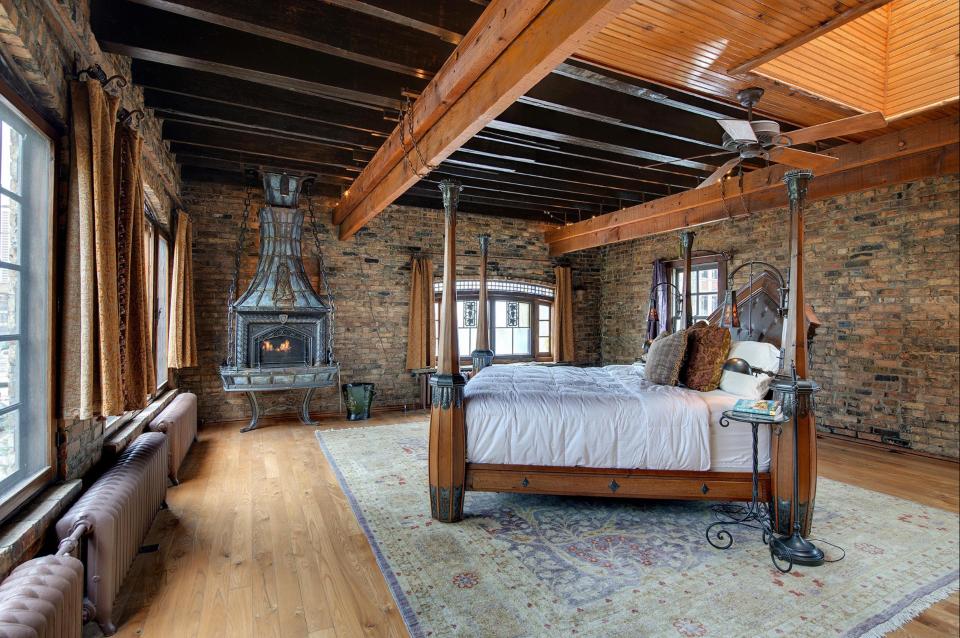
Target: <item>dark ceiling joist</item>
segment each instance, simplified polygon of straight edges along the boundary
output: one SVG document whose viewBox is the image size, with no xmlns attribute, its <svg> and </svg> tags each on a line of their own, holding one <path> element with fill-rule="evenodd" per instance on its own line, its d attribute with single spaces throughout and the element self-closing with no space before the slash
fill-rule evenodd
<svg viewBox="0 0 960 638">
<path fill-rule="evenodd" d="M 144 89 L 145 104 L 166 120 L 171 121 L 177 120 L 203 122 L 214 125 L 243 127 L 252 131 L 284 137 L 291 136 L 341 146 L 375 150 L 383 140 L 366 132 L 320 122 L 249 109 L 242 106 L 217 102 L 149 89 Z"/>
<path fill-rule="evenodd" d="M 584 83 L 576 79 L 554 73 L 547 76 L 523 96 L 518 101 L 533 106 L 587 119 L 632 129 L 636 131 L 719 148 L 722 131 L 714 118 L 688 112 L 660 102 L 640 99 L 625 93 L 601 86 Z"/>
<path fill-rule="evenodd" d="M 453 45 L 458 44 L 483 11 L 483 5 L 463 0 L 442 3 L 435 0 L 403 0 L 399 3 L 395 0 L 321 0 L 325 3 L 340 6 L 370 16 L 427 33 Z"/>
<path fill-rule="evenodd" d="M 570 60 L 557 66 L 552 75 L 565 77 L 647 101 L 664 105 L 676 110 L 714 119 L 729 118 L 742 118 L 745 114 L 743 109 L 725 103 L 647 82 L 607 70 L 601 71 L 597 66 L 574 60 Z"/>
<path fill-rule="evenodd" d="M 128 2 L 107 2 L 100 0 L 94 4 L 92 17 L 93 27 L 102 48 L 107 52 L 244 79 L 301 92 L 389 108 L 399 108 L 401 92 L 406 89 L 419 90 L 425 86 L 425 80 L 378 68 L 261 37 Z"/>
<path fill-rule="evenodd" d="M 470 213 L 540 222 L 557 221 L 545 214 L 542 209 L 525 208 L 521 206 L 511 205 L 491 205 L 474 201 L 468 195 L 465 199 L 461 199 L 458 204 L 458 213 Z M 400 197 L 395 203 L 395 205 L 438 210 L 442 210 L 442 201 L 438 198 L 424 192 L 415 194 L 406 194 Z"/>
<path fill-rule="evenodd" d="M 278 166 L 267 163 L 257 163 L 228 160 L 201 154 L 193 154 L 186 152 L 177 156 L 178 162 L 184 167 L 207 168 L 237 174 L 246 174 L 250 169 L 280 171 L 287 171 L 291 170 L 288 165 Z M 325 172 L 319 172 L 314 169 L 306 167 L 297 172 L 312 174 L 317 183 L 333 185 L 339 189 L 348 185 L 351 178 L 346 176 L 332 176 Z"/>
<path fill-rule="evenodd" d="M 386 134 L 395 126 L 395 122 L 385 119 L 385 110 L 375 107 L 361 107 L 319 97 L 201 71 L 179 68 L 169 65 L 134 59 L 132 70 L 134 82 L 139 86 L 174 95 L 180 95 L 271 114 L 346 127 L 356 130 Z"/>
<path fill-rule="evenodd" d="M 552 110 L 533 107 L 527 104 L 517 103 L 510 107 L 495 120 L 487 124 L 490 129 L 526 135 L 540 139 L 560 142 L 615 153 L 653 162 L 668 162 L 675 166 L 711 172 L 722 162 L 712 164 L 707 160 L 688 160 L 683 158 L 696 157 L 724 151 L 721 147 L 704 143 L 695 144 L 589 119 Z"/>
<path fill-rule="evenodd" d="M 279 159 L 263 153 L 213 147 L 208 145 L 198 145 L 188 142 L 170 142 L 171 151 L 175 154 L 177 161 L 183 164 L 209 165 L 216 162 L 222 169 L 230 165 L 238 172 L 242 172 L 248 167 L 262 167 L 269 170 L 287 170 L 299 172 L 320 174 L 332 180 L 349 183 L 359 171 L 359 168 L 337 166 L 300 159 L 285 158 Z"/>
<path fill-rule="evenodd" d="M 430 78 L 453 50 L 453 46 L 438 39 L 424 38 L 420 31 L 316 0 L 285 0 L 281 11 L 275 4 L 249 0 L 129 0 L 135 3 L 166 11 L 209 23 L 242 31 L 322 53 L 419 78 Z M 385 42 L 391 43 L 388 49 L 383 46 Z"/>
<path fill-rule="evenodd" d="M 163 129 L 164 139 L 198 146 L 261 154 L 280 159 L 304 160 L 319 164 L 346 167 L 356 167 L 355 153 L 348 150 L 310 142 L 290 140 L 250 133 L 239 135 L 223 129 L 178 122 L 165 122 Z M 269 149 L 269 153 L 265 153 L 263 149 Z"/>
<path fill-rule="evenodd" d="M 212 168 L 196 166 L 184 166 L 181 172 L 182 179 L 187 182 L 212 182 L 242 186 L 247 185 L 247 180 L 244 174 Z M 341 190 L 339 186 L 318 182 L 310 182 L 310 194 L 325 197 L 339 197 Z"/>
</svg>

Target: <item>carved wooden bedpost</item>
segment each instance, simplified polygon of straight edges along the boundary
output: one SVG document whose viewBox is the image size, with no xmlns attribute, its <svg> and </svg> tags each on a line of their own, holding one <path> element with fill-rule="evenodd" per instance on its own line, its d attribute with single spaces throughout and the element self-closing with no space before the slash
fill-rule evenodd
<svg viewBox="0 0 960 638">
<path fill-rule="evenodd" d="M 808 340 L 804 298 L 803 251 L 804 235 L 804 207 L 808 183 L 814 176 L 809 170 L 790 170 L 784 177 L 790 203 L 790 260 L 788 313 L 784 324 L 782 341 L 783 364 L 773 386 L 775 399 L 782 401 L 785 414 L 792 417 L 795 409 L 797 414 L 796 437 L 791 423 L 784 425 L 781 435 L 772 437 L 771 462 L 772 529 L 779 534 L 788 535 L 793 534 L 794 464 L 794 445 L 797 445 L 797 496 L 801 536 L 807 536 L 810 531 L 814 508 L 817 474 L 817 449 L 813 397 L 819 386 L 808 378 Z"/>
<path fill-rule="evenodd" d="M 695 233 L 689 230 L 681 233 L 681 240 L 682 256 L 684 264 L 683 281 L 683 319 L 681 325 L 683 330 L 692 326 L 693 309 L 692 306 L 691 292 L 692 249 Z"/>
<path fill-rule="evenodd" d="M 489 322 L 488 317 L 487 272 L 488 250 L 490 237 L 486 235 L 479 236 L 480 250 L 479 291 L 477 321 L 477 335 L 475 348 L 471 355 L 474 375 L 484 368 L 492 365 L 494 354 L 489 345 Z"/>
<path fill-rule="evenodd" d="M 431 516 L 442 522 L 456 522 L 462 518 L 466 457 L 463 397 L 466 380 L 460 373 L 456 315 L 456 252 L 455 247 L 456 211 L 461 185 L 457 180 L 444 180 L 440 182 L 445 212 L 443 284 L 441 300 L 437 373 L 431 378 L 432 396 L 429 441 L 429 483 Z"/>
</svg>

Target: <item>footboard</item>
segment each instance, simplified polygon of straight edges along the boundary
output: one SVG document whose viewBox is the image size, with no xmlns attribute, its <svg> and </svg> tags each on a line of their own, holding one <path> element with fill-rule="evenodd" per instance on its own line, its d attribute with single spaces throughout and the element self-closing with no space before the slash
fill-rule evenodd
<svg viewBox="0 0 960 638">
<path fill-rule="evenodd" d="M 466 490 L 478 491 L 507 492 L 531 494 L 658 499 L 748 501 L 752 500 L 752 474 L 748 472 L 712 472 L 610 469 L 601 468 L 481 464 L 466 463 Z M 770 473 L 759 473 L 758 497 L 765 500 L 770 496 Z"/>
</svg>

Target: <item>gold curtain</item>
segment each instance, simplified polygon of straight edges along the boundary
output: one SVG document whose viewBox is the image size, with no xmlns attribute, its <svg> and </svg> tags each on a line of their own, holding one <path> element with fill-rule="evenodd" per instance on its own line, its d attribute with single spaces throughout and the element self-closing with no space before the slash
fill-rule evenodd
<svg viewBox="0 0 960 638">
<path fill-rule="evenodd" d="M 197 344 L 193 287 L 192 236 L 192 223 L 188 215 L 178 210 L 174 246 L 168 344 L 168 367 L 177 369 L 197 366 Z"/>
<path fill-rule="evenodd" d="M 414 257 L 412 263 L 412 277 L 409 320 L 408 324 L 407 369 L 429 368 L 434 365 L 435 351 L 435 323 L 432 261 L 424 257 Z"/>
<path fill-rule="evenodd" d="M 156 383 L 151 338 L 152 324 L 151 305 L 148 301 L 149 287 L 145 259 L 144 234 L 144 194 L 141 171 L 142 138 L 138 133 L 125 126 L 117 124 L 115 161 L 118 252 L 120 332 L 120 360 L 125 410 L 143 409 Z"/>
<path fill-rule="evenodd" d="M 558 266 L 554 270 L 555 274 L 556 292 L 554 307 L 554 321 L 552 322 L 551 339 L 553 346 L 554 362 L 569 362 L 575 359 L 574 348 L 573 315 L 572 296 L 572 275 L 570 267 Z"/>
<path fill-rule="evenodd" d="M 99 81 L 71 82 L 71 154 L 69 200 L 67 213 L 65 270 L 62 315 L 62 410 L 64 417 L 84 419 L 99 415 L 117 415 L 123 411 L 117 271 L 117 231 L 115 201 L 114 150 L 116 118 L 118 99 L 105 93 Z"/>
</svg>

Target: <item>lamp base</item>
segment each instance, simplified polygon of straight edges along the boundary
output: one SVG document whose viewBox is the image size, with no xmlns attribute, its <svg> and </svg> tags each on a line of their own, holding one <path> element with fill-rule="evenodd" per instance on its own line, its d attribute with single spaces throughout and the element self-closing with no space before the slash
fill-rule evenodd
<svg viewBox="0 0 960 638">
<path fill-rule="evenodd" d="M 812 543 L 795 532 L 791 537 L 774 537 L 770 544 L 771 553 L 779 560 L 805 566 L 818 566 L 824 564 L 824 553 Z"/>
</svg>

